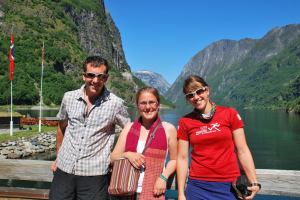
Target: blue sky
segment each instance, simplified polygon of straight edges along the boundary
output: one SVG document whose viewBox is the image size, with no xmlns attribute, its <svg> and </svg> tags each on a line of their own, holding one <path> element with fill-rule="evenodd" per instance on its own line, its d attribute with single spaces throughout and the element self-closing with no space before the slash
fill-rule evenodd
<svg viewBox="0 0 300 200">
<path fill-rule="evenodd" d="M 127 62 L 130 66 L 132 71 L 143 70 L 149 70 L 161 74 L 169 83 L 173 83 L 191 57 L 210 44 L 221 39 L 228 39 L 239 40 L 243 38 L 250 38 L 257 39 L 262 37 L 270 30 L 275 27 L 283 26 L 289 24 L 296 24 L 300 23 L 300 0 L 105 0 L 105 5 L 110 13 L 120 32 Z"/>
</svg>

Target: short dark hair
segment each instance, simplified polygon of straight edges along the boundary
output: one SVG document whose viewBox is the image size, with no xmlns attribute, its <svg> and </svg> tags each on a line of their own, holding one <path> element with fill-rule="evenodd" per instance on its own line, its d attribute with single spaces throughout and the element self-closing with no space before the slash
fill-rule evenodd
<svg viewBox="0 0 300 200">
<path fill-rule="evenodd" d="M 153 87 L 144 87 L 140 89 L 139 89 L 136 95 L 136 104 L 138 104 L 138 102 L 140 95 L 144 92 L 148 92 L 152 94 L 156 97 L 158 103 L 160 103 L 160 98 L 159 93 L 157 89 Z"/>
<path fill-rule="evenodd" d="M 86 72 L 87 70 L 87 65 L 90 64 L 94 67 L 99 67 L 100 65 L 104 65 L 106 67 L 106 71 L 105 73 L 107 74 L 110 68 L 109 64 L 108 64 L 107 60 L 99 56 L 90 56 L 88 57 L 87 57 L 83 65 L 83 71 Z"/>
<path fill-rule="evenodd" d="M 187 77 L 184 82 L 183 89 L 183 93 L 186 94 L 199 88 L 200 87 L 204 87 L 208 86 L 208 85 L 205 80 L 201 77 L 196 75 L 191 75 Z"/>
</svg>

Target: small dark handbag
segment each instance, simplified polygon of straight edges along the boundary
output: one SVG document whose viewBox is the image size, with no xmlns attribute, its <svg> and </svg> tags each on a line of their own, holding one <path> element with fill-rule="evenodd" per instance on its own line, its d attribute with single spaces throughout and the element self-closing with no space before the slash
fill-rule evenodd
<svg viewBox="0 0 300 200">
<path fill-rule="evenodd" d="M 232 183 L 232 187 L 234 188 L 236 195 L 236 196 L 241 197 L 246 197 L 251 195 L 251 191 L 250 191 L 246 188 L 251 185 L 249 182 L 249 181 L 246 175 L 244 174 L 243 174 L 237 178 L 236 182 Z"/>
<path fill-rule="evenodd" d="M 140 170 L 135 168 L 136 167 L 132 166 L 129 160 L 125 158 L 121 158 L 121 159 L 114 161 L 113 166 L 110 182 L 110 184 L 108 190 L 109 194 L 116 196 L 127 196 L 135 194 L 137 187 L 140 174 Z M 148 140 L 142 153 L 143 154 L 153 138 L 157 129 L 161 123 L 158 123 L 154 130 L 151 134 Z"/>
</svg>

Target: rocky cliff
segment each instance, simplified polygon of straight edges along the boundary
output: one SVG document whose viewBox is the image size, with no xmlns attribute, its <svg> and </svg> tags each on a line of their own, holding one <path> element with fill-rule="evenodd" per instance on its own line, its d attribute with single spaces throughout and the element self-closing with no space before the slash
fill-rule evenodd
<svg viewBox="0 0 300 200">
<path fill-rule="evenodd" d="M 99 9 L 95 12 L 88 10 L 81 10 L 79 11 L 71 5 L 65 5 L 64 7 L 65 13 L 72 17 L 72 19 L 76 25 L 78 31 L 77 34 L 79 41 L 80 45 L 83 49 L 89 55 L 100 55 L 104 57 L 108 60 L 119 70 L 124 71 L 129 70 L 129 67 L 126 61 L 122 46 L 121 36 L 119 31 L 112 19 L 108 11 L 106 11 L 104 5 L 103 0 L 101 0 L 99 4 Z"/>
<path fill-rule="evenodd" d="M 159 94 L 165 95 L 167 91 L 170 87 L 170 85 L 160 74 L 153 72 L 145 70 L 141 70 L 139 71 L 133 72 L 134 77 L 135 76 L 144 82 L 146 85 L 154 87 L 161 93 Z"/>
</svg>

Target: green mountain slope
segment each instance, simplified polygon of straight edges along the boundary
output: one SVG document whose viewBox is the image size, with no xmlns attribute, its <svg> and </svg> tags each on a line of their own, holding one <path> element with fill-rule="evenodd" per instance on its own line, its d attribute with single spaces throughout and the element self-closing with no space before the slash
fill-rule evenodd
<svg viewBox="0 0 300 200">
<path fill-rule="evenodd" d="M 271 29 L 263 38 L 254 40 L 248 38 L 239 41 L 227 40 L 223 40 L 213 43 L 195 55 L 190 60 L 185 66 L 180 75 L 171 87 L 167 94 L 170 99 L 174 99 L 178 107 L 185 106 L 183 95 L 175 92 L 182 89 L 183 80 L 190 74 L 196 74 L 205 78 L 210 85 L 213 94 L 212 98 L 216 103 L 247 108 L 287 109 L 289 111 L 295 111 L 300 110 L 299 100 L 300 92 L 299 82 L 300 76 L 300 24 L 295 24 Z"/>
<path fill-rule="evenodd" d="M 125 91 L 135 91 L 138 87 L 133 78 L 128 78 L 128 73 L 131 77 L 131 71 L 126 61 L 122 47 L 120 35 L 109 14 L 104 7 L 103 0 L 28 0 L 24 1 L 14 0 L 8 1 L 0 1 L 0 91 L 0 105 L 10 104 L 10 91 L 8 51 L 9 51 L 10 34 L 13 33 L 15 37 L 15 71 L 13 81 L 13 91 L 14 104 L 22 104 L 33 105 L 39 103 L 39 95 L 41 64 L 42 44 L 45 43 L 45 60 L 43 92 L 44 103 L 48 105 L 56 105 L 60 103 L 63 93 L 69 90 L 77 88 L 83 83 L 81 77 L 83 60 L 89 55 L 100 55 L 107 59 L 112 67 L 108 86 L 111 90 L 131 104 L 134 98 L 134 92 L 130 93 Z"/>
<path fill-rule="evenodd" d="M 242 65 L 238 65 L 232 68 L 230 74 L 227 78 L 231 80 L 230 87 L 226 87 L 222 90 L 216 93 L 215 97 L 218 101 L 222 101 L 225 103 L 229 103 L 240 106 L 251 108 L 286 108 L 287 104 L 300 96 L 300 89 L 299 85 L 300 73 L 300 37 L 292 42 L 290 46 L 281 51 L 278 55 L 272 57 L 264 62 L 257 64 L 253 64 L 253 62 L 246 61 L 242 62 L 243 70 L 237 70 Z M 228 70 L 223 73 L 229 73 Z"/>
</svg>

